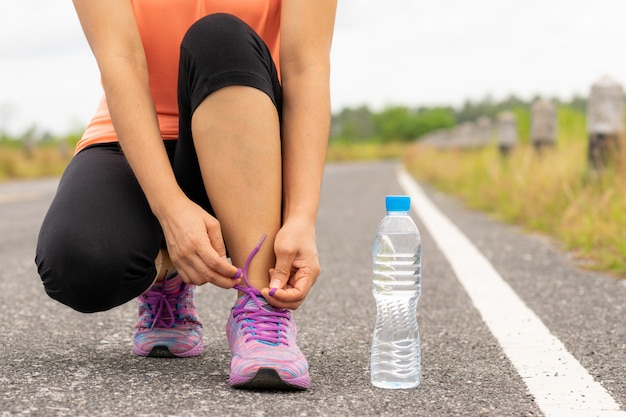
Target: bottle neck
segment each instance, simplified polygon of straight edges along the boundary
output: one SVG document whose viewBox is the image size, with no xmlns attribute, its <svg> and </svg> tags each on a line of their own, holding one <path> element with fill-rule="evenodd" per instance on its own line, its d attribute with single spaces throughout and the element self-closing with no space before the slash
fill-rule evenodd
<svg viewBox="0 0 626 417">
<path fill-rule="evenodd" d="M 387 211 L 387 216 L 409 216 L 409 212 L 407 211 Z"/>
</svg>

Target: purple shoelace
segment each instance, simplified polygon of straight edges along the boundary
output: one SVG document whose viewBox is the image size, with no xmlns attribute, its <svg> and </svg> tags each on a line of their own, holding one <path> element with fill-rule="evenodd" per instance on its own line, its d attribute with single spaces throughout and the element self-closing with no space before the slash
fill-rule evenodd
<svg viewBox="0 0 626 417">
<path fill-rule="evenodd" d="M 176 319 L 180 320 L 183 316 L 182 311 L 182 306 L 179 301 L 182 295 L 186 294 L 188 285 L 183 282 L 178 292 L 174 293 L 170 293 L 165 290 L 166 280 L 163 280 L 160 287 L 153 286 L 150 290 L 140 296 L 141 302 L 145 303 L 148 310 L 151 311 L 150 318 L 153 321 L 149 324 L 151 329 L 155 327 L 160 328 L 171 328 L 176 326 Z"/>
<path fill-rule="evenodd" d="M 260 241 L 251 252 L 246 260 L 243 270 L 239 267 L 237 273 L 232 279 L 243 277 L 246 286 L 238 285 L 233 287 L 246 295 L 239 304 L 233 308 L 233 315 L 236 319 L 238 324 L 245 320 L 243 327 L 247 342 L 254 340 L 272 345 L 277 345 L 281 344 L 288 345 L 285 331 L 289 325 L 290 319 L 290 312 L 285 309 L 277 309 L 267 305 L 270 309 L 265 309 L 258 298 L 262 296 L 260 291 L 250 285 L 247 275 L 249 266 L 253 258 L 259 250 L 267 235 L 263 235 Z M 246 306 L 251 299 L 258 309 L 251 309 L 246 307 Z M 275 293 L 275 288 L 269 294 Z"/>
</svg>

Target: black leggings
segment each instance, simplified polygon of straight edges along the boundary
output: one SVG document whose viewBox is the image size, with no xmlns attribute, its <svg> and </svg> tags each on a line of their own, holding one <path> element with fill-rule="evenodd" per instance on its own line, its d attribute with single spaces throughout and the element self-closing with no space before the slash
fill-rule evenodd
<svg viewBox="0 0 626 417">
<path fill-rule="evenodd" d="M 61 179 L 57 192 L 41 227 L 36 252 L 36 264 L 46 291 L 51 297 L 81 312 L 104 311 L 122 304 L 140 295 L 151 285 L 156 275 L 154 260 L 164 244 L 163 233 L 118 143 L 108 143 L 89 147 L 78 153 L 68 165 Z M 281 108 L 281 90 L 276 69 L 268 49 L 260 37 L 246 24 L 236 17 L 225 14 L 215 14 L 204 17 L 190 27 L 182 42 L 180 56 L 178 89 L 179 101 L 179 139 L 164 141 L 178 182 L 188 197 L 213 214 L 202 180 L 191 131 L 191 117 L 196 108 L 208 95 L 225 86 L 238 85 L 254 87 L 266 93 L 274 103 L 280 118 Z"/>
</svg>

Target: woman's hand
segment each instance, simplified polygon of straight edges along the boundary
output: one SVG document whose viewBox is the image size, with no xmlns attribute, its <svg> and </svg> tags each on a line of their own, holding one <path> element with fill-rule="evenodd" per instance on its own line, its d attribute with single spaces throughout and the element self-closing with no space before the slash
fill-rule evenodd
<svg viewBox="0 0 626 417">
<path fill-rule="evenodd" d="M 240 283 L 241 279 L 231 279 L 237 272 L 237 268 L 229 263 L 226 257 L 226 250 L 219 222 L 202 208 L 185 197 L 179 197 L 178 199 L 171 201 L 166 214 L 160 218 L 160 222 L 164 232 L 170 258 L 184 282 L 197 285 L 202 285 L 208 282 L 220 287 L 228 289 Z"/>
<path fill-rule="evenodd" d="M 305 222 L 293 221 L 287 221 L 279 231 L 276 236 L 274 247 L 276 258 L 276 267 L 270 270 L 270 287 L 262 290 L 263 295 L 272 306 L 280 308 L 296 309 L 302 304 L 321 272 L 316 244 L 315 227 Z"/>
</svg>

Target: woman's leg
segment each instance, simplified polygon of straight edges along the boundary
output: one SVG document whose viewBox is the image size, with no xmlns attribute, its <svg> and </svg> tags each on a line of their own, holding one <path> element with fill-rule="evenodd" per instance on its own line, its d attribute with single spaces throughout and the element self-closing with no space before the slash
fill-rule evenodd
<svg viewBox="0 0 626 417">
<path fill-rule="evenodd" d="M 259 389 L 306 389 L 310 383 L 307 360 L 296 345 L 296 327 L 289 311 L 272 308 L 262 297 L 258 289 L 269 285 L 269 270 L 275 264 L 273 242 L 281 224 L 282 166 L 280 129 L 281 93 L 277 75 L 269 51 L 260 38 L 241 20 L 229 15 L 211 15 L 193 24 L 182 43 L 179 86 L 180 133 L 174 168 L 179 182 L 187 194 L 216 215 L 221 225 L 228 250 L 235 265 L 245 268 L 247 259 L 264 234 L 268 237 L 248 267 L 246 274 L 253 288 L 240 288 L 241 294 L 231 311 L 226 328 L 231 354 L 229 382 L 235 387 Z"/>
<path fill-rule="evenodd" d="M 278 119 L 275 108 L 265 93 L 250 87 L 233 86 L 224 88 L 210 95 L 195 111 L 192 124 L 194 140 L 207 193 L 221 225 L 232 261 L 237 266 L 243 267 L 246 259 L 264 233 L 268 237 L 250 265 L 248 275 L 251 285 L 257 288 L 266 288 L 269 284 L 268 270 L 275 265 L 273 242 L 280 225 L 281 207 L 281 149 Z"/>
<path fill-rule="evenodd" d="M 61 180 L 55 197 L 42 224 L 37 245 L 36 260 L 39 272 L 47 293 L 53 298 L 79 311 L 92 312 L 107 310 L 122 304 L 136 297 L 149 288 L 157 274 L 155 260 L 162 243 L 162 232 L 118 144 L 113 143 L 87 148 L 75 156 L 69 164 Z"/>
<path fill-rule="evenodd" d="M 186 35 L 181 54 L 181 81 L 179 85 L 181 119 L 179 144 L 177 149 L 175 167 L 183 188 L 201 175 L 204 185 L 203 191 L 192 190 L 191 195 L 205 193 L 208 199 L 204 196 L 199 197 L 202 206 L 209 206 L 220 222 L 229 254 L 235 266 L 243 267 L 247 257 L 265 233 L 268 237 L 251 263 L 248 275 L 251 285 L 257 288 L 267 287 L 269 283 L 269 270 L 275 263 L 273 241 L 281 223 L 282 183 L 280 125 L 280 88 L 275 68 L 266 47 L 254 32 L 236 18 L 226 15 L 212 15 L 196 23 Z M 211 59 L 223 53 L 228 53 L 228 60 Z M 186 161 L 195 153 L 197 157 L 194 165 Z"/>
</svg>

